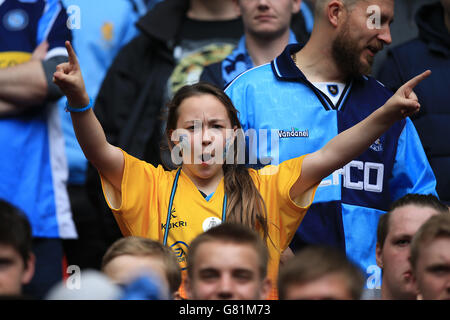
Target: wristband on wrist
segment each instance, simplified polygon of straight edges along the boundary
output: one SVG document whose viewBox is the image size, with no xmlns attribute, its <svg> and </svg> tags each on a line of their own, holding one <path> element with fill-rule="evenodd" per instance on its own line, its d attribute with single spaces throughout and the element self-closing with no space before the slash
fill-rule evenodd
<svg viewBox="0 0 450 320">
<path fill-rule="evenodd" d="M 82 112 L 87 111 L 87 110 L 92 108 L 93 107 L 93 103 L 92 98 L 89 98 L 89 104 L 87 106 L 80 108 L 72 107 L 69 105 L 67 100 L 66 99 L 66 104 L 65 111 L 68 112 Z"/>
</svg>

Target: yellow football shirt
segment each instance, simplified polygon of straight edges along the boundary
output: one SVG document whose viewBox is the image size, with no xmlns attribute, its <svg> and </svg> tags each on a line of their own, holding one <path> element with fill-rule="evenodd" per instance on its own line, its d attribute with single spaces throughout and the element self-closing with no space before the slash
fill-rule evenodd
<svg viewBox="0 0 450 320">
<path fill-rule="evenodd" d="M 169 228 L 167 245 L 173 249 L 183 271 L 186 267 L 186 255 L 191 241 L 199 234 L 221 222 L 224 193 L 224 187 L 223 178 L 210 200 L 206 200 L 186 174 L 181 170 L 170 216 L 169 224 L 167 221 L 169 202 L 176 171 L 165 171 L 162 166 L 155 167 L 150 164 L 135 158 L 123 151 L 125 162 L 121 186 L 121 193 L 111 186 L 107 180 L 101 177 L 103 189 L 106 201 L 113 212 L 117 222 L 124 236 L 134 235 L 149 238 L 163 242 L 165 229 Z M 273 289 L 269 298 L 277 298 L 276 286 L 281 252 L 286 249 L 305 214 L 312 202 L 317 185 L 310 189 L 301 197 L 294 202 L 289 195 L 290 189 L 300 175 L 304 156 L 283 162 L 278 166 L 269 166 L 259 170 L 249 169 L 250 175 L 264 200 L 267 208 L 268 218 L 268 239 L 267 243 L 270 256 L 268 267 L 268 276 L 271 280 Z"/>
</svg>

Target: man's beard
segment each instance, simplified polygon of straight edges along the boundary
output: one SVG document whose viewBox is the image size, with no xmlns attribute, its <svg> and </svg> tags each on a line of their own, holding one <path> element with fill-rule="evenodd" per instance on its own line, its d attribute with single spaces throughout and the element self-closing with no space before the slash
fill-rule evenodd
<svg viewBox="0 0 450 320">
<path fill-rule="evenodd" d="M 350 77 L 357 77 L 363 75 L 367 75 L 371 73 L 372 66 L 373 62 L 373 57 L 367 55 L 368 64 L 361 63 L 361 54 L 364 48 L 359 48 L 357 42 L 352 40 L 348 31 L 348 24 L 346 24 L 333 42 L 332 47 L 332 55 L 338 68 L 340 69 L 342 73 Z"/>
</svg>

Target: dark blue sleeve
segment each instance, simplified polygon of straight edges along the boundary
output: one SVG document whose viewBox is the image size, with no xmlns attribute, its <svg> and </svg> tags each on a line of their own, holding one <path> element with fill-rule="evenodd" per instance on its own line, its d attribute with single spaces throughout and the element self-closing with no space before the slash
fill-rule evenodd
<svg viewBox="0 0 450 320">
<path fill-rule="evenodd" d="M 48 0 L 47 5 L 40 19 L 39 20 L 37 34 L 37 45 L 46 39 L 49 43 L 48 54 L 47 58 L 59 55 L 67 55 L 64 44 L 66 40 L 72 41 L 72 33 L 67 26 L 68 17 L 65 9 L 59 0 Z"/>
</svg>

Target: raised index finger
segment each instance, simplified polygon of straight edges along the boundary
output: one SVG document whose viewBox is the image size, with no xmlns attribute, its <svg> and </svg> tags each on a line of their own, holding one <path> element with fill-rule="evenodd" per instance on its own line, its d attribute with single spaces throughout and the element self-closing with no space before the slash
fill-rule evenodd
<svg viewBox="0 0 450 320">
<path fill-rule="evenodd" d="M 70 41 L 66 41 L 65 44 L 68 54 L 69 59 L 69 63 L 73 65 L 78 65 L 78 60 L 76 55 L 74 51 L 72 46 L 71 45 Z"/>
<path fill-rule="evenodd" d="M 431 71 L 429 70 L 427 70 L 422 73 L 418 75 L 411 79 L 402 86 L 408 91 L 409 94 L 413 89 L 417 85 L 423 80 L 428 77 L 431 73 Z"/>
</svg>

